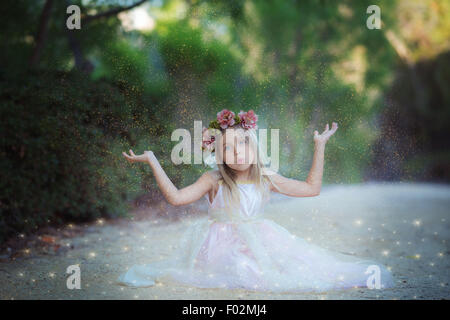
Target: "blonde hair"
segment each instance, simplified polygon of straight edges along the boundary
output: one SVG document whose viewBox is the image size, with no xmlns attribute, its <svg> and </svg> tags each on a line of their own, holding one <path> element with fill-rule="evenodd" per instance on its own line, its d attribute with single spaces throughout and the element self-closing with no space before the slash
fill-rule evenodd
<svg viewBox="0 0 450 320">
<path fill-rule="evenodd" d="M 244 129 L 248 136 L 250 148 L 254 151 L 254 158 L 249 170 L 249 182 L 255 184 L 257 190 L 260 192 L 262 199 L 267 199 L 270 195 L 270 185 L 272 184 L 275 188 L 279 190 L 279 188 L 272 179 L 270 174 L 266 174 L 263 158 L 264 157 L 260 151 L 257 137 L 255 129 Z M 223 159 L 223 149 L 222 144 L 218 144 L 215 149 L 217 159 L 219 160 L 217 164 L 221 178 L 220 178 L 223 182 L 224 200 L 227 212 L 231 215 L 234 210 L 239 210 L 240 206 L 240 193 L 236 181 L 236 172 L 225 163 Z M 219 141 L 223 143 L 223 138 L 227 129 L 231 128 L 236 129 L 242 127 L 238 124 L 226 129 L 221 129 L 221 136 L 219 137 Z"/>
</svg>

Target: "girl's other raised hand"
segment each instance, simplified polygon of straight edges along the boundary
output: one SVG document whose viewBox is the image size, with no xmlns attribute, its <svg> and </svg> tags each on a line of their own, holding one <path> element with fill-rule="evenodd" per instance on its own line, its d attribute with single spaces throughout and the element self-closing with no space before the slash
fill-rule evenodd
<svg viewBox="0 0 450 320">
<path fill-rule="evenodd" d="M 144 154 L 140 155 L 135 155 L 133 151 L 130 149 L 129 151 L 130 155 L 129 155 L 125 152 L 122 153 L 129 163 L 144 162 L 150 162 L 155 157 L 152 151 L 144 151 Z"/>
<path fill-rule="evenodd" d="M 331 136 L 335 133 L 338 128 L 338 126 L 336 122 L 334 122 L 332 123 L 332 127 L 330 130 L 328 124 L 326 124 L 325 129 L 322 133 L 323 134 L 319 134 L 317 130 L 315 131 L 314 132 L 314 140 L 316 144 L 326 144 L 326 143 Z"/>
</svg>

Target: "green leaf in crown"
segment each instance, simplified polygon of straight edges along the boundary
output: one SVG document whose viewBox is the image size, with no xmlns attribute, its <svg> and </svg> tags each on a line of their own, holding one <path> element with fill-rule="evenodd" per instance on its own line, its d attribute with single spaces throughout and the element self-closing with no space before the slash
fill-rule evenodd
<svg viewBox="0 0 450 320">
<path fill-rule="evenodd" d="M 209 127 L 210 128 L 216 129 L 220 129 L 220 126 L 217 120 L 214 120 L 210 122 Z"/>
</svg>

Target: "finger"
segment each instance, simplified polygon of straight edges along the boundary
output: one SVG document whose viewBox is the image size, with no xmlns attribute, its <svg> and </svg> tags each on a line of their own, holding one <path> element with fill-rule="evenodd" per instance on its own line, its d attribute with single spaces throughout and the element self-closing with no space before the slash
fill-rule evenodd
<svg viewBox="0 0 450 320">
<path fill-rule="evenodd" d="M 332 124 L 332 128 L 333 134 L 338 128 L 337 123 L 335 122 L 333 122 Z"/>
<path fill-rule="evenodd" d="M 317 137 L 318 136 L 318 132 L 316 129 L 314 132 L 314 137 Z"/>
<path fill-rule="evenodd" d="M 134 152 L 130 149 L 130 154 L 133 156 L 135 156 Z"/>
<path fill-rule="evenodd" d="M 325 131 L 326 133 L 329 129 L 329 124 L 327 123 L 325 127 Z"/>
<path fill-rule="evenodd" d="M 129 163 L 133 163 L 133 160 L 129 155 L 125 154 L 124 155 L 126 159 Z"/>
</svg>

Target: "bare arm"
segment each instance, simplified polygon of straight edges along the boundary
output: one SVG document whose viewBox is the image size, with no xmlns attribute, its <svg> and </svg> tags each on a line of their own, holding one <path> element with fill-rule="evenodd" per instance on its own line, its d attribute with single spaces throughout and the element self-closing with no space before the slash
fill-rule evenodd
<svg viewBox="0 0 450 320">
<path fill-rule="evenodd" d="M 131 156 L 123 152 L 123 154 L 129 162 L 141 162 L 148 163 L 152 169 L 158 185 L 164 196 L 169 203 L 176 206 L 185 205 L 197 201 L 208 192 L 210 191 L 214 184 L 214 177 L 208 172 L 204 173 L 196 182 L 184 188 L 179 189 L 175 186 L 167 175 L 154 155 L 152 151 L 145 151 L 143 155 L 135 155 L 131 149 L 130 152 Z"/>
<path fill-rule="evenodd" d="M 320 136 L 317 131 L 314 131 L 314 135 L 315 147 L 312 165 L 306 181 L 301 181 L 284 177 L 274 172 L 270 172 L 273 182 L 279 187 L 278 191 L 272 184 L 271 189 L 272 191 L 295 197 L 310 197 L 319 195 L 321 189 L 323 172 L 324 162 L 324 154 L 326 142 L 337 130 L 337 123 L 333 122 L 331 131 L 327 123 L 325 130 Z"/>
</svg>

